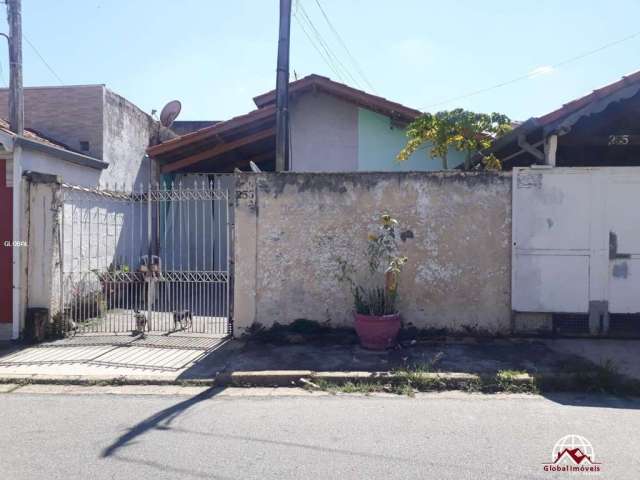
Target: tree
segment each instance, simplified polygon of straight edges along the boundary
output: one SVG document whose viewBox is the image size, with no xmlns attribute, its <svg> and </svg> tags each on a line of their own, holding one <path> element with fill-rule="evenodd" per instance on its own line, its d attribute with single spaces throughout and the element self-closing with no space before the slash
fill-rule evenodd
<svg viewBox="0 0 640 480">
<path fill-rule="evenodd" d="M 511 130 L 510 119 L 505 115 L 497 113 L 488 114 L 471 112 L 463 109 L 455 109 L 450 111 L 442 111 L 435 114 L 426 113 L 411 123 L 407 129 L 408 142 L 397 155 L 397 160 L 404 161 L 419 148 L 427 142 L 431 143 L 431 158 L 440 157 L 443 162 L 443 170 L 448 168 L 447 154 L 451 148 L 466 152 L 465 169 L 470 169 L 472 156 L 489 147 L 493 140 Z M 494 156 L 483 157 L 483 166 L 488 169 L 500 169 L 501 165 L 499 160 Z"/>
</svg>

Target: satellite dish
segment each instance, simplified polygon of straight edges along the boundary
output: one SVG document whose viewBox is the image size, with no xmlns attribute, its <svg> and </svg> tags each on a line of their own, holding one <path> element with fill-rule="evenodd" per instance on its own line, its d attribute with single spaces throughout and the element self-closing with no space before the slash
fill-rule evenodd
<svg viewBox="0 0 640 480">
<path fill-rule="evenodd" d="M 160 122 L 162 126 L 166 127 L 170 127 L 178 116 L 181 110 L 181 103 L 177 100 L 173 100 L 166 104 L 163 108 L 160 115 Z"/>
<path fill-rule="evenodd" d="M 257 173 L 261 173 L 261 169 L 259 168 L 257 164 L 252 161 L 250 161 L 249 164 L 252 171 L 252 172 Z"/>
</svg>

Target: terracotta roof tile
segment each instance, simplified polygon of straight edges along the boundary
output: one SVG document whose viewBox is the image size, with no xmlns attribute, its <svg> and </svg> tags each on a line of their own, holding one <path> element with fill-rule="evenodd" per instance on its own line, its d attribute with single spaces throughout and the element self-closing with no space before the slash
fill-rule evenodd
<svg viewBox="0 0 640 480">
<path fill-rule="evenodd" d="M 246 114 L 234 117 L 228 120 L 219 122 L 215 124 L 175 138 L 154 146 L 148 148 L 147 153 L 153 156 L 163 154 L 181 147 L 214 137 L 244 126 L 250 125 L 251 123 L 263 120 L 273 116 L 275 121 L 275 106 L 257 109 Z"/>
<path fill-rule="evenodd" d="M 564 104 L 563 106 L 549 113 L 537 118 L 540 125 L 547 125 L 578 110 L 593 101 L 612 94 L 633 83 L 640 81 L 640 70 L 625 76 L 619 80 L 595 90 L 588 94 Z"/>
<path fill-rule="evenodd" d="M 317 89 L 324 92 L 403 121 L 409 122 L 420 116 L 422 112 L 372 94 L 356 89 L 323 76 L 313 74 L 289 84 L 289 93 L 294 94 L 309 90 Z M 271 91 L 254 97 L 254 101 L 259 108 L 250 112 L 199 130 L 183 135 L 147 149 L 147 153 L 152 156 L 163 155 L 231 131 L 248 126 L 255 122 L 263 121 L 271 116 L 275 117 L 275 91 Z"/>
<path fill-rule="evenodd" d="M 31 140 L 37 141 L 46 145 L 52 146 L 57 148 L 61 148 L 67 150 L 71 150 L 68 146 L 64 144 L 51 139 L 47 138 L 33 130 L 29 129 L 25 129 L 23 136 Z M 1 118 L 0 119 L 0 130 L 11 135 L 16 135 L 10 130 L 10 126 L 9 122 Z"/>
</svg>

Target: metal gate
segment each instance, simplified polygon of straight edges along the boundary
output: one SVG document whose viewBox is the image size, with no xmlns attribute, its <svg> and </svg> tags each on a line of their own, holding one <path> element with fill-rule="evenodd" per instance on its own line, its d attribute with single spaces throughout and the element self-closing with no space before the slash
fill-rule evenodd
<svg viewBox="0 0 640 480">
<path fill-rule="evenodd" d="M 211 179 L 205 176 L 190 176 L 183 182 L 151 186 L 129 192 L 119 189 L 90 189 L 69 185 L 63 185 L 62 223 L 61 234 L 62 256 L 60 304 L 62 328 L 80 333 L 189 333 L 223 335 L 231 334 L 229 256 L 230 244 L 228 191 L 216 187 Z"/>
<path fill-rule="evenodd" d="M 581 167 L 577 168 L 515 168 L 513 172 L 513 216 L 512 307 L 517 312 L 538 312 L 562 314 L 580 314 L 587 328 L 593 333 L 608 333 L 610 318 L 622 319 L 627 318 L 637 325 L 640 311 L 640 212 L 636 206 L 640 188 L 640 170 L 636 167 Z"/>
</svg>

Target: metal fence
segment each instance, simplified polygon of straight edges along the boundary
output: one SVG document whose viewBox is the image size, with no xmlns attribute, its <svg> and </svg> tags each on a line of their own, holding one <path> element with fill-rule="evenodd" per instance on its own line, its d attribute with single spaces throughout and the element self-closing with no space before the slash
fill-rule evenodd
<svg viewBox="0 0 640 480">
<path fill-rule="evenodd" d="M 181 332 L 224 335 L 230 333 L 229 248 L 230 244 L 228 191 L 215 186 L 208 178 L 191 179 L 186 183 L 157 185 L 129 192 L 117 189 L 90 189 L 69 185 L 63 185 L 62 229 L 61 310 L 63 328 L 81 333 L 162 333 Z"/>
</svg>

